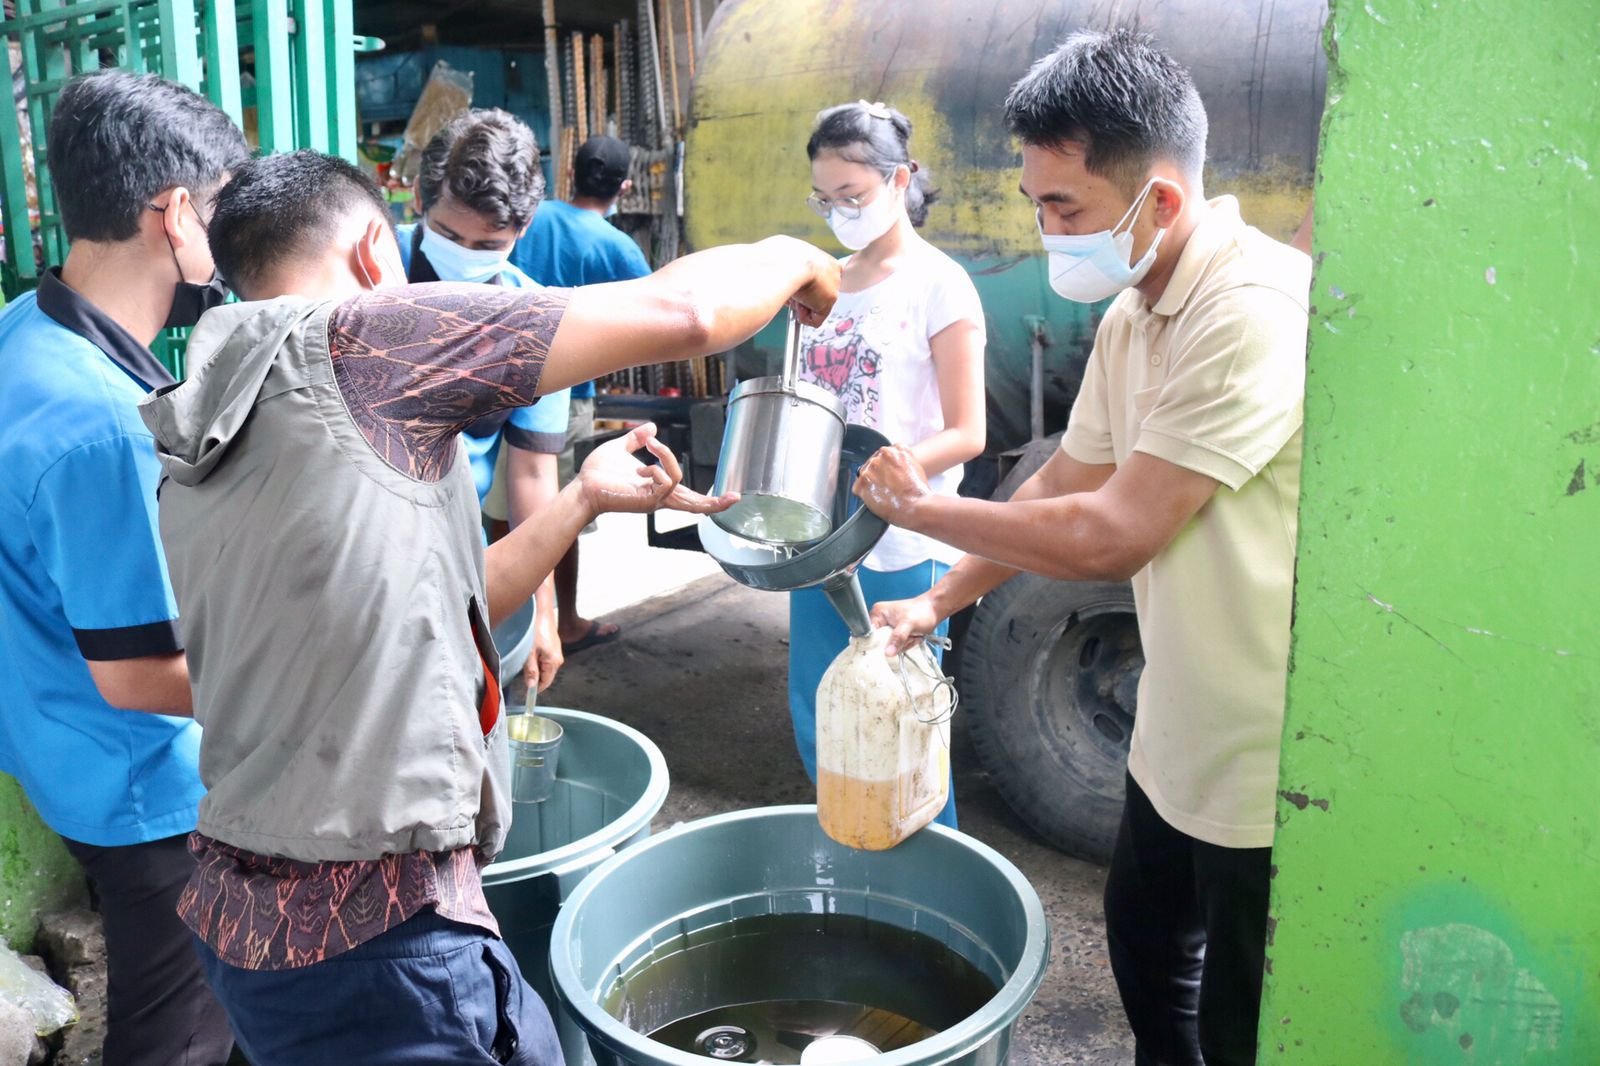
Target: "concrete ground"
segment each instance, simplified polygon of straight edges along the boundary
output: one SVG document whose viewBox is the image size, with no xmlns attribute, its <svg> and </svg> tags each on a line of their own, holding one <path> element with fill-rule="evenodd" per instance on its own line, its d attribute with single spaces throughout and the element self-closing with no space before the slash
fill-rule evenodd
<svg viewBox="0 0 1600 1066">
<path fill-rule="evenodd" d="M 655 829 L 721 812 L 770 805 L 816 801 L 795 751 L 786 708 L 787 597 L 748 589 L 723 576 L 712 561 L 698 553 L 645 550 L 642 521 L 608 515 L 598 532 L 584 536 L 579 602 L 583 612 L 622 624 L 620 640 L 583 651 L 571 659 L 541 703 L 605 714 L 642 730 L 663 749 L 671 776 L 671 790 Z M 1107 1066 L 1132 1062 L 1132 1046 L 1107 963 L 1099 908 L 1105 870 L 1063 855 L 1036 839 L 1002 801 L 978 766 L 958 711 L 952 748 L 962 829 L 1000 851 L 1030 879 L 1044 903 L 1052 934 L 1052 957 L 1041 991 L 1014 1028 L 1011 1066 Z"/>
</svg>

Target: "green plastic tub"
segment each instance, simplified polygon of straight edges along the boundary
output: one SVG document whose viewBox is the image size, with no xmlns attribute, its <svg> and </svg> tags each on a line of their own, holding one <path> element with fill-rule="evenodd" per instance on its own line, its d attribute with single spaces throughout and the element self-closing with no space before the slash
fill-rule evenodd
<svg viewBox="0 0 1600 1066">
<path fill-rule="evenodd" d="M 555 989 L 568 1019 L 588 1035 L 591 1053 L 599 1066 L 703 1066 L 712 1059 L 658 1043 L 614 1018 L 601 1004 L 619 976 L 659 951 L 716 937 L 712 929 L 739 920 L 774 914 L 860 917 L 927 934 L 977 968 L 997 991 L 979 1009 L 932 1036 L 870 1059 L 875 1066 L 997 1066 L 1006 1060 L 1012 1026 L 1038 989 L 1049 954 L 1049 933 L 1038 895 L 1019 871 L 997 852 L 972 838 L 940 826 L 930 826 L 893 850 L 860 852 L 835 843 L 820 830 L 814 805 L 738 811 L 681 825 L 612 858 L 593 872 L 564 904 L 553 931 L 550 963 Z M 685 982 L 686 1014 L 719 1004 L 694 1003 L 694 997 L 718 982 L 709 974 L 703 982 Z M 764 1000 L 763 988 L 741 989 L 751 1001 Z"/>
<path fill-rule="evenodd" d="M 666 800 L 669 782 L 665 761 L 655 744 L 634 728 L 581 711 L 540 707 L 538 713 L 563 725 L 564 733 L 554 789 L 549 799 L 537 804 L 518 804 L 507 843 L 498 860 L 482 871 L 486 897 L 526 979 L 541 995 L 556 1021 L 568 1066 L 589 1064 L 584 1034 L 561 1010 L 550 983 L 549 956 L 552 926 L 561 908 L 588 873 L 620 850 L 649 836 L 651 821 Z"/>
</svg>

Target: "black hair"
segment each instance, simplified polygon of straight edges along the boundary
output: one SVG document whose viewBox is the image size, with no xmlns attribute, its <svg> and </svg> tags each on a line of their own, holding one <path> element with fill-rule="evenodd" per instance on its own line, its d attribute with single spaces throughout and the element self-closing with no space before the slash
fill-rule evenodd
<svg viewBox="0 0 1600 1066">
<path fill-rule="evenodd" d="M 424 212 L 447 193 L 463 206 L 479 214 L 496 229 L 522 229 L 530 221 L 546 190 L 536 139 L 528 126 L 511 114 L 499 109 L 472 109 L 455 116 L 429 142 L 422 155 L 417 183 L 418 198 Z"/>
<path fill-rule="evenodd" d="M 906 192 L 907 213 L 913 225 L 919 227 L 925 222 L 928 208 L 940 198 L 940 191 L 933 186 L 930 173 L 910 157 L 909 150 L 912 123 L 904 114 L 888 106 L 859 101 L 826 109 L 818 115 L 817 124 L 806 145 L 808 159 L 814 161 L 822 150 L 832 151 L 847 161 L 871 167 L 889 178 L 898 166 L 905 166 L 912 172 Z"/>
<path fill-rule="evenodd" d="M 1189 71 L 1155 44 L 1152 36 L 1125 28 L 1107 32 L 1081 31 L 1072 34 L 1055 51 L 1037 61 L 1009 93 L 1004 107 L 1009 128 L 1027 145 L 1055 148 L 1067 142 L 1085 143 L 1084 167 L 1091 173 L 1112 181 L 1130 195 L 1136 194 L 1153 162 L 1164 160 L 1177 164 L 1190 179 L 1199 180 L 1204 163 L 1208 116 Z"/>
<path fill-rule="evenodd" d="M 222 110 L 192 90 L 154 75 L 138 75 L 118 70 L 103 70 L 73 78 L 62 88 L 53 110 L 47 133 L 47 159 L 63 225 L 69 240 L 126 241 L 137 235 L 140 215 L 155 196 L 176 185 L 188 188 L 200 204 L 210 198 L 227 173 L 249 160 L 249 150 L 243 135 Z"/>
<path fill-rule="evenodd" d="M 598 172 L 600 167 L 596 166 L 592 168 L 595 172 L 575 167 L 573 175 L 573 190 L 576 195 L 590 199 L 608 201 L 618 196 L 622 185 L 626 178 L 606 175 Z"/>
<path fill-rule="evenodd" d="M 256 158 L 240 167 L 218 195 L 209 231 L 210 249 L 220 276 L 236 291 L 248 298 L 257 283 L 279 264 L 292 258 L 317 256 L 348 215 L 359 210 L 389 221 L 388 205 L 376 184 L 359 168 L 342 159 L 308 150 Z"/>
<path fill-rule="evenodd" d="M 573 177 L 574 191 L 577 196 L 596 200 L 609 201 L 617 197 L 628 176 L 631 163 L 631 153 L 627 144 L 619 139 L 601 134 L 589 138 L 576 152 L 573 165 Z"/>
</svg>

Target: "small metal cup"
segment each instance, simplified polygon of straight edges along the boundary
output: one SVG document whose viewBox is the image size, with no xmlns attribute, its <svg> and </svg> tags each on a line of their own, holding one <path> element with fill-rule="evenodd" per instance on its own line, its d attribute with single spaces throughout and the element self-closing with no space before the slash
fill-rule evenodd
<svg viewBox="0 0 1600 1066">
<path fill-rule="evenodd" d="M 507 717 L 507 740 L 510 753 L 512 776 L 511 788 L 513 801 L 519 803 L 537 803 L 548 799 L 555 785 L 558 756 L 563 736 L 563 727 L 553 720 L 533 714 L 519 714 Z"/>
</svg>

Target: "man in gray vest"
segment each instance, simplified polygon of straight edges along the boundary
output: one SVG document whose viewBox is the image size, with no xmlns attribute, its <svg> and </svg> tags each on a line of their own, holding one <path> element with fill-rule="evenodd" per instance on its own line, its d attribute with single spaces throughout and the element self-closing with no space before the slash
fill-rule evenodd
<svg viewBox="0 0 1600 1066">
<path fill-rule="evenodd" d="M 631 365 L 711 354 L 743 341 L 791 301 L 805 321 L 819 323 L 837 294 L 838 266 L 820 251 L 787 237 L 691 255 L 644 279 L 572 290 L 407 284 L 381 194 L 354 166 L 309 151 L 249 162 L 220 194 L 210 236 L 219 271 L 247 302 L 210 312 L 190 339 L 191 378 L 142 406 L 164 466 L 159 518 L 187 638 L 196 716 L 206 727 L 200 767 L 208 789 L 192 844 L 199 866 L 179 906 L 242 1049 L 255 1066 L 321 1063 L 560 1062 L 550 1018 L 520 975 L 484 899 L 478 870 L 501 850 L 511 818 L 506 749 L 490 626 L 530 597 L 581 528 L 602 510 L 716 510 L 731 504 L 684 490 L 677 464 L 647 425 L 599 451 L 543 515 L 485 550 L 478 535 L 478 502 L 458 434 L 480 417 Z M 659 465 L 641 466 L 634 452 L 649 451 Z"/>
</svg>

